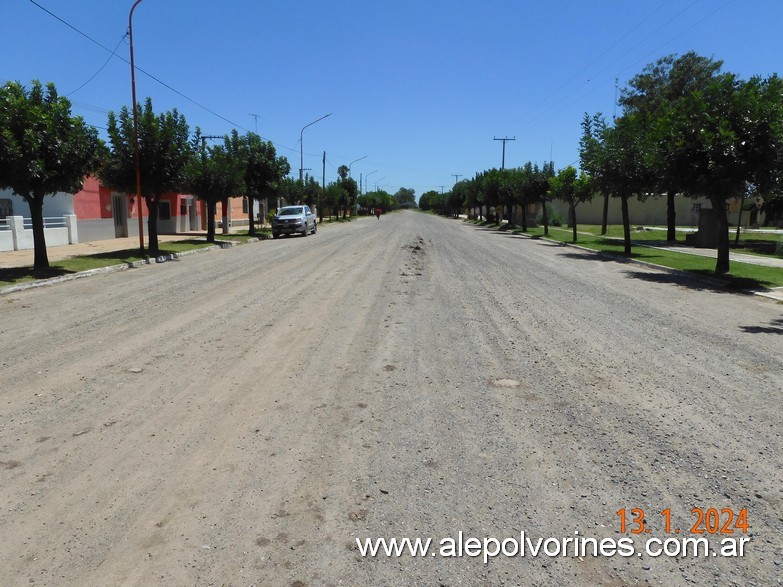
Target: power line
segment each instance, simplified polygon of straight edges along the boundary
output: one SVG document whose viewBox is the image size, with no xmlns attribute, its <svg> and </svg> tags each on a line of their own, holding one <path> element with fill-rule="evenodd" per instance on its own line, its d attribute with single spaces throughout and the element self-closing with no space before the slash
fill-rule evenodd
<svg viewBox="0 0 783 587">
<path fill-rule="evenodd" d="M 247 131 L 249 130 L 219 114 L 176 89 L 140 67 L 136 66 L 135 69 L 163 86 L 176 94 L 189 101 L 200 108 L 237 128 Z M 44 7 L 34 0 L 28 0 L 34 5 L 65 25 L 101 48 L 115 56 L 130 66 L 130 61 L 119 55 L 87 34 L 83 32 L 63 19 Z"/>
<path fill-rule="evenodd" d="M 581 74 L 620 42 L 626 38 L 655 14 L 669 2 L 665 2 L 632 28 L 616 42 L 572 76 L 531 110 L 531 115 L 518 117 L 515 122 L 524 118 L 540 120 L 546 114 L 550 115 L 554 114 L 553 109 L 569 99 L 582 88 L 576 88 L 554 102 L 548 102 L 551 98 L 570 82 Z M 663 29 L 667 27 L 700 1 L 693 0 L 688 5 L 644 37 L 629 49 L 623 52 L 620 56 L 593 75 L 591 79 L 595 79 L 640 46 Z M 544 110 L 539 112 L 543 106 Z"/>
<path fill-rule="evenodd" d="M 120 45 L 128 35 L 126 32 L 120 39 L 108 58 L 98 70 L 90 78 L 77 88 L 69 93 L 65 94 L 66 97 L 71 95 L 77 92 L 84 87 L 98 75 L 106 66 L 116 54 L 116 50 L 118 49 Z"/>
</svg>

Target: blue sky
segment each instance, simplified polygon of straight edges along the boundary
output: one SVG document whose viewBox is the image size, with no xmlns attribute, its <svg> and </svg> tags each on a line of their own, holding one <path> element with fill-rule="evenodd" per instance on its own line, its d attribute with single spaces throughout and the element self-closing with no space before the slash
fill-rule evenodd
<svg viewBox="0 0 783 587">
<path fill-rule="evenodd" d="M 613 115 L 616 77 L 621 88 L 646 65 L 667 54 L 693 51 L 725 61 L 724 69 L 745 77 L 777 73 L 783 53 L 783 0 L 597 0 L 367 1 L 142 0 L 134 12 L 135 64 L 181 94 L 141 73 L 137 74 L 137 98 L 151 97 L 156 111 L 178 108 L 190 125 L 210 134 L 256 130 L 288 158 L 294 175 L 298 174 L 301 127 L 326 114 L 332 115 L 304 131 L 304 165 L 321 181 L 323 151 L 327 153 L 326 182 L 334 180 L 337 166 L 367 156 L 351 166 L 354 179 L 369 175 L 369 188 L 378 185 L 393 194 L 399 187 L 412 187 L 418 196 L 428 190 L 449 189 L 458 174 L 465 178 L 501 164 L 501 137 L 517 137 L 506 146 L 506 167 L 553 159 L 556 169 L 578 162 L 579 125 L 584 112 Z M 2 0 L 0 7 L 0 80 L 53 82 L 73 102 L 73 111 L 97 127 L 105 127 L 107 112 L 130 104 L 130 66 L 27 0 Z M 41 6 L 127 60 L 129 53 L 126 33 L 131 0 L 34 0 Z"/>
</svg>

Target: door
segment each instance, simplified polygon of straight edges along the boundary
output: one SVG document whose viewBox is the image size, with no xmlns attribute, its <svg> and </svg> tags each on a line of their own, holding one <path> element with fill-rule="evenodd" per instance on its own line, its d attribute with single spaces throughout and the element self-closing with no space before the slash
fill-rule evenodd
<svg viewBox="0 0 783 587">
<path fill-rule="evenodd" d="M 115 234 L 115 238 L 123 238 L 128 237 L 128 217 L 127 198 L 121 195 L 112 195 L 112 213 L 114 221 Z"/>
<path fill-rule="evenodd" d="M 183 233 L 188 230 L 189 210 L 190 206 L 190 202 L 188 197 L 181 197 L 180 202 L 179 227 L 178 232 Z"/>
</svg>

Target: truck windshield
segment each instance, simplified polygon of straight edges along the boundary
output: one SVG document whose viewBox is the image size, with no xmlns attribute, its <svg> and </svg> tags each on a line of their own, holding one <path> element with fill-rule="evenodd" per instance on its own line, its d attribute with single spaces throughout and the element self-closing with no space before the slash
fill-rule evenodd
<svg viewBox="0 0 783 587">
<path fill-rule="evenodd" d="M 281 208 L 278 213 L 278 216 L 295 215 L 302 214 L 302 207 L 287 207 L 285 208 Z"/>
</svg>

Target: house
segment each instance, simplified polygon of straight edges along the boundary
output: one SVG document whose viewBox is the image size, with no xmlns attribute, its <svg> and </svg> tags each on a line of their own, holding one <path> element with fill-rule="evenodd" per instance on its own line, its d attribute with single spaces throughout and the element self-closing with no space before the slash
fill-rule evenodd
<svg viewBox="0 0 783 587">
<path fill-rule="evenodd" d="M 47 230 L 63 227 L 75 217 L 75 230 L 71 231 L 69 239 L 62 242 L 56 238 L 51 240 L 47 231 L 47 245 L 62 244 L 128 237 L 139 237 L 138 209 L 134 196 L 114 192 L 101 184 L 95 176 L 85 178 L 82 190 L 74 194 L 60 193 L 45 197 L 43 211 Z M 0 194 L 0 251 L 18 248 L 32 248 L 31 228 L 29 207 L 24 199 L 8 190 L 2 190 Z M 163 196 L 159 205 L 158 216 L 158 234 L 174 234 L 201 230 L 204 204 L 191 195 L 171 193 Z M 147 208 L 142 198 L 141 206 L 142 218 L 146 233 Z M 21 222 L 12 222 L 12 217 L 22 218 Z M 10 236 L 15 231 L 30 233 Z"/>
</svg>

